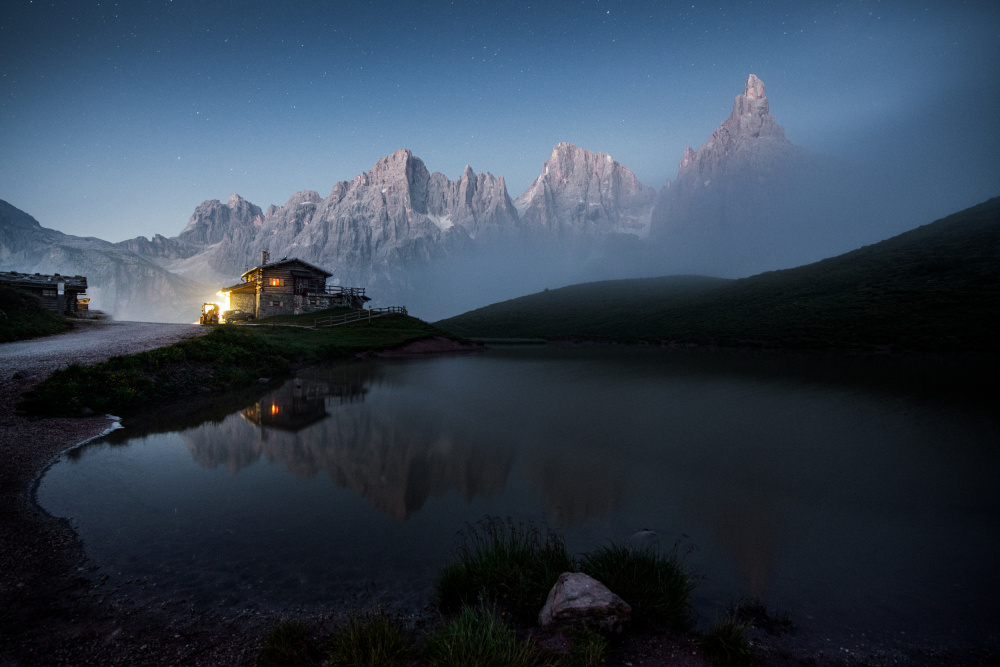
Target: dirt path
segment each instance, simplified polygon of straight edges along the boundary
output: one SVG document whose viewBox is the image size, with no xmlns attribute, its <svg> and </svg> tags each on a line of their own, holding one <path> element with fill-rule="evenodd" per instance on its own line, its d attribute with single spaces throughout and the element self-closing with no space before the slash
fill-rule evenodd
<svg viewBox="0 0 1000 667">
<path fill-rule="evenodd" d="M 63 334 L 17 342 L 0 344 L 0 381 L 10 380 L 14 372 L 24 376 L 34 376 L 40 373 L 46 374 L 72 363 L 91 364 L 106 360 L 112 356 L 131 354 L 161 347 L 188 338 L 196 337 L 207 333 L 209 329 L 198 325 L 133 322 L 97 322 L 83 321 L 73 330 Z"/>
</svg>

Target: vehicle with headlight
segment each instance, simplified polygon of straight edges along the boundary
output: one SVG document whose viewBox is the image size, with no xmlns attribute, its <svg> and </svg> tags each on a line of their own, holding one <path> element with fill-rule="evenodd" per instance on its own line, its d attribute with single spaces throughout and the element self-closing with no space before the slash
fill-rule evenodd
<svg viewBox="0 0 1000 667">
<path fill-rule="evenodd" d="M 220 309 L 219 304 L 207 302 L 202 305 L 202 311 L 199 320 L 199 324 L 215 324 L 219 323 L 219 315 Z"/>
<path fill-rule="evenodd" d="M 224 324 L 242 321 L 247 322 L 251 322 L 254 318 L 252 314 L 241 310 L 228 310 L 223 312 L 219 322 Z"/>
</svg>

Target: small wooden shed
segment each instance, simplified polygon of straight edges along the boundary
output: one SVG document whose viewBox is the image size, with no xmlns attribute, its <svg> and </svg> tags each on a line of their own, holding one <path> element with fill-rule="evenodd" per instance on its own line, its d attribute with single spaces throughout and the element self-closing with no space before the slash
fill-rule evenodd
<svg viewBox="0 0 1000 667">
<path fill-rule="evenodd" d="M 40 300 L 44 308 L 59 315 L 73 315 L 79 310 L 78 297 L 87 291 L 87 279 L 83 276 L 63 276 L 57 273 L 51 275 L 20 273 L 11 271 L 0 273 L 0 283 L 37 296 Z"/>
</svg>

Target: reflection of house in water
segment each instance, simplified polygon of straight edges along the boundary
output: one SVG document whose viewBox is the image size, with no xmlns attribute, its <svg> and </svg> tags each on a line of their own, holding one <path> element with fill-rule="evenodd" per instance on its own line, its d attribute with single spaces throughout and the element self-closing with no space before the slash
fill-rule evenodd
<svg viewBox="0 0 1000 667">
<path fill-rule="evenodd" d="M 347 406 L 364 402 L 372 382 L 372 364 L 347 364 L 338 367 L 310 369 L 250 406 L 220 422 L 185 431 L 184 438 L 193 459 L 206 468 L 223 466 L 235 474 L 262 459 L 280 463 L 297 476 L 310 477 L 324 471 L 335 485 L 351 490 L 385 514 L 402 521 L 421 509 L 428 500 L 454 492 L 468 501 L 502 492 L 515 459 L 512 449 L 485 446 L 471 433 L 458 434 L 421 411 L 397 410 L 380 404 Z"/>
<path fill-rule="evenodd" d="M 327 417 L 328 398 L 339 399 L 339 403 L 362 401 L 368 389 L 363 382 L 351 378 L 345 373 L 343 378 L 329 377 L 321 381 L 296 378 L 242 411 L 242 416 L 258 426 L 273 428 L 296 432 Z"/>
</svg>

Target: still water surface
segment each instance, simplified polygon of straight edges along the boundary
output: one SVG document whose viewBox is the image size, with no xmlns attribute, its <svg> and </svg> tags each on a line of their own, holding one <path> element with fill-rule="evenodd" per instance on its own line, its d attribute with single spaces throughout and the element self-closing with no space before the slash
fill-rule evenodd
<svg viewBox="0 0 1000 667">
<path fill-rule="evenodd" d="M 488 515 L 545 523 L 562 531 L 576 553 L 645 528 L 657 531 L 663 549 L 679 544 L 690 567 L 705 578 L 697 589 L 697 609 L 708 620 L 740 595 L 754 594 L 789 612 L 800 627 L 835 635 L 917 633 L 932 641 L 991 631 L 1000 614 L 1000 500 L 995 487 L 1000 471 L 1000 419 L 989 403 L 956 398 L 945 379 L 896 359 L 837 355 L 625 348 L 543 348 L 496 349 L 476 356 L 342 364 L 309 370 L 261 397 L 200 409 L 190 423 L 134 424 L 65 455 L 45 473 L 38 487 L 38 502 L 53 515 L 71 519 L 93 561 L 115 581 L 142 580 L 150 591 L 204 605 L 304 607 L 351 598 L 419 608 L 430 599 L 434 578 L 449 559 L 459 529 Z"/>
</svg>

